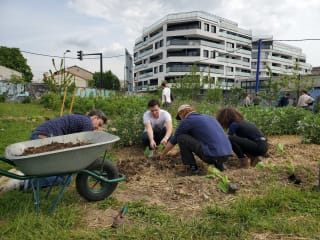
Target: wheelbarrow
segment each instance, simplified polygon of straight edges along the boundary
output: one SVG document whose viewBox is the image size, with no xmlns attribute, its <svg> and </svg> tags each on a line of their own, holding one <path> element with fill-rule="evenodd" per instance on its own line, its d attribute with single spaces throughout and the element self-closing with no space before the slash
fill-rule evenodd
<svg viewBox="0 0 320 240">
<path fill-rule="evenodd" d="M 118 182 L 125 180 L 125 175 L 119 174 L 117 169 L 110 161 L 106 159 L 106 155 L 111 143 L 118 141 L 120 137 L 101 131 L 91 131 L 47 138 L 27 141 L 13 144 L 6 147 L 5 152 L 5 157 L 0 157 L 1 160 L 15 167 L 25 174 L 20 175 L 4 170 L 0 170 L 0 175 L 20 180 L 29 180 L 31 183 L 36 213 L 38 214 L 40 210 L 40 187 L 39 180 L 44 177 L 55 176 L 65 176 L 58 195 L 51 206 L 50 214 L 53 213 L 71 179 L 72 175 L 76 174 L 76 189 L 78 193 L 88 201 L 99 201 L 104 199 L 111 195 L 117 186 Z M 78 146 L 65 148 L 63 149 L 27 155 L 23 155 L 25 150 L 32 147 L 36 148 L 51 144 L 54 143 L 68 143 L 77 144 L 82 143 Z M 45 197 L 47 198 L 51 192 L 52 186 L 50 186 Z M 98 157 L 104 152 L 103 158 Z"/>
</svg>

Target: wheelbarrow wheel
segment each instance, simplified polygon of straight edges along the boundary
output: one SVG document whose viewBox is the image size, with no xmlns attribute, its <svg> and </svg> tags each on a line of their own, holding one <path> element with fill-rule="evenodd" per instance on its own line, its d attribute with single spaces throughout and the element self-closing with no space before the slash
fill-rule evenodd
<svg viewBox="0 0 320 240">
<path fill-rule="evenodd" d="M 85 173 L 78 173 L 76 179 L 76 188 L 79 194 L 83 197 L 89 201 L 99 201 L 104 199 L 111 195 L 116 188 L 118 183 L 117 182 L 111 183 L 104 182 L 100 180 L 98 180 L 91 176 Z M 86 169 L 92 171 L 95 173 L 108 179 L 114 179 L 120 177 L 117 169 L 111 161 L 107 160 L 103 161 L 103 160 L 99 158 L 92 164 Z"/>
</svg>

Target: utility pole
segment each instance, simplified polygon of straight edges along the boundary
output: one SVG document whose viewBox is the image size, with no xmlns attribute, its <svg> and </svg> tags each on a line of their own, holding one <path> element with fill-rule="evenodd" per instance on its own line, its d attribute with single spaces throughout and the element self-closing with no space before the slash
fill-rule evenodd
<svg viewBox="0 0 320 240">
<path fill-rule="evenodd" d="M 83 51 L 77 51 L 77 55 L 79 60 L 83 60 L 83 56 L 95 55 L 99 55 L 100 57 L 100 78 L 99 82 L 98 86 L 99 84 L 98 88 L 102 88 L 102 82 L 103 70 L 103 66 L 102 53 L 96 53 L 84 54 Z"/>
<path fill-rule="evenodd" d="M 262 39 L 259 39 L 258 42 L 258 51 L 257 60 L 256 75 L 256 83 L 255 92 L 256 94 L 259 90 L 259 85 L 260 81 L 259 83 L 260 66 L 260 61 L 261 47 Z"/>
</svg>

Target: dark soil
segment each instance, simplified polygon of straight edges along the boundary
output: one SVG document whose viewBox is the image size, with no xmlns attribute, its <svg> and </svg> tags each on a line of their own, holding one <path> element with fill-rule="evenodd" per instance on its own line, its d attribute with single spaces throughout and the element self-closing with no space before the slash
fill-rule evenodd
<svg viewBox="0 0 320 240">
<path fill-rule="evenodd" d="M 53 142 L 53 143 L 46 145 L 45 145 L 38 147 L 30 147 L 26 149 L 25 150 L 21 156 L 24 156 L 34 154 L 47 152 L 59 150 L 63 149 L 76 147 L 86 145 L 88 145 L 92 143 L 85 142 L 71 143 L 73 142 L 63 143 Z"/>
</svg>

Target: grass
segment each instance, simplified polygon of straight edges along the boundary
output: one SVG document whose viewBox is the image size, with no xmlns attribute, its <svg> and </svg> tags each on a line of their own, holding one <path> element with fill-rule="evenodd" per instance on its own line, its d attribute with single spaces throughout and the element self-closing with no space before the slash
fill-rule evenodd
<svg viewBox="0 0 320 240">
<path fill-rule="evenodd" d="M 198 239 L 320 239 L 320 197 L 319 193 L 289 185 L 280 185 L 274 180 L 264 182 L 264 188 L 259 190 L 259 194 L 236 196 L 231 204 L 224 207 L 213 205 L 202 210 L 201 214 L 194 217 L 176 215 L 165 208 L 154 205 L 149 205 L 145 202 L 137 201 L 126 203 L 120 202 L 112 196 L 100 202 L 90 203 L 82 200 L 76 192 L 74 186 L 68 187 L 53 216 L 48 216 L 48 211 L 54 198 L 58 193 L 58 189 L 54 189 L 48 200 L 42 199 L 40 216 L 35 215 L 31 193 L 25 193 L 14 191 L 0 195 L 0 240 L 23 239 L 112 239 L 151 239 Z M 40 105 L 30 104 L 1 104 L 0 123 L 0 149 L 2 155 L 6 146 L 12 143 L 27 140 L 32 129 L 45 120 L 41 116 L 55 116 L 53 112 L 45 110 Z M 115 229 L 111 228 L 90 228 L 84 217 L 92 209 L 106 209 L 110 207 L 120 209 L 124 204 L 128 204 L 127 223 L 121 227 Z M 39 116 L 34 120 L 27 120 L 27 116 Z M 0 163 L 0 169 L 8 167 Z M 15 120 L 8 120 L 8 117 L 15 117 Z M 124 182 L 118 187 L 126 187 Z M 267 238 L 258 238 L 262 236 Z"/>
</svg>

